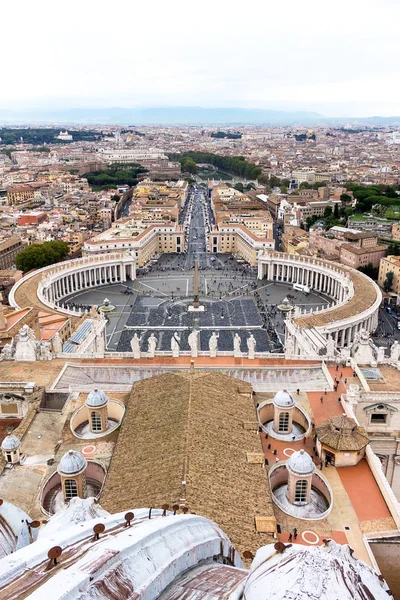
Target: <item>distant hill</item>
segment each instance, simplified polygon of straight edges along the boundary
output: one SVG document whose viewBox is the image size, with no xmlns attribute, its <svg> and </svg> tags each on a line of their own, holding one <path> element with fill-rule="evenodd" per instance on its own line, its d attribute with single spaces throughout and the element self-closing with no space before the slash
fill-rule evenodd
<svg viewBox="0 0 400 600">
<path fill-rule="evenodd" d="M 0 124 L 6 125 L 11 124 L 46 124 L 57 125 L 76 124 L 99 125 L 103 124 L 138 125 L 219 125 L 300 125 L 337 125 L 350 122 L 367 125 L 384 126 L 400 124 L 400 117 L 381 117 L 377 116 L 366 118 L 330 118 L 315 112 L 299 111 L 286 111 L 255 109 L 233 108 L 170 107 L 134 109 L 124 108 L 84 108 L 24 111 L 14 111 L 0 108 Z"/>
</svg>

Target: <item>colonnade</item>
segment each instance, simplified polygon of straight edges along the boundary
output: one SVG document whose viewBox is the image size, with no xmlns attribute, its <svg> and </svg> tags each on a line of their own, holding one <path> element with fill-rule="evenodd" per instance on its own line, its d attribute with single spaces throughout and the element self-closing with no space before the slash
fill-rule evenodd
<svg viewBox="0 0 400 600">
<path fill-rule="evenodd" d="M 54 268 L 45 269 L 43 280 L 38 285 L 38 298 L 45 304 L 52 308 L 63 311 L 56 303 L 66 297 L 79 291 L 102 285 L 125 282 L 128 278 L 133 281 L 136 277 L 136 258 L 127 253 L 100 255 L 78 259 L 63 263 Z"/>
<path fill-rule="evenodd" d="M 346 304 L 351 300 L 356 293 L 362 294 L 366 292 L 362 289 L 358 292 L 350 276 L 349 269 L 341 269 L 339 265 L 311 257 L 302 257 L 276 252 L 271 253 L 261 253 L 258 257 L 258 278 L 291 284 L 297 284 L 309 287 L 311 290 L 328 295 L 335 303 L 336 307 L 313 311 L 319 313 L 330 310 L 331 320 L 327 319 L 326 324 L 314 326 L 326 339 L 331 335 L 337 348 L 348 347 L 353 343 L 358 333 L 363 329 L 371 333 L 375 331 L 378 325 L 378 312 L 382 297 L 379 289 L 373 281 L 357 272 L 358 276 L 365 278 L 369 285 L 375 287 L 375 300 L 370 306 L 366 306 L 362 311 L 358 305 L 353 315 L 349 314 L 344 318 L 335 315 L 335 309 Z M 302 326 L 308 328 L 313 327 L 312 323 L 306 326 Z"/>
</svg>

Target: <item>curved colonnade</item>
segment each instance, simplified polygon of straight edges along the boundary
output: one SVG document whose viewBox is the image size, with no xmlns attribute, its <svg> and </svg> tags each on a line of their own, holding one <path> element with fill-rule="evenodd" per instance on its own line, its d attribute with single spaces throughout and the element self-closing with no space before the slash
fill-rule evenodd
<svg viewBox="0 0 400 600">
<path fill-rule="evenodd" d="M 128 278 L 133 281 L 136 277 L 136 258 L 128 252 L 97 255 L 67 261 L 54 266 L 44 268 L 34 272 L 18 281 L 11 290 L 9 299 L 11 306 L 18 308 L 17 293 L 20 287 L 28 284 L 30 279 L 41 275 L 37 285 L 37 297 L 41 304 L 60 313 L 71 315 L 79 315 L 80 311 L 59 306 L 59 302 L 72 293 L 101 285 L 126 282 Z"/>
<path fill-rule="evenodd" d="M 377 284 L 361 272 L 346 266 L 310 257 L 304 257 L 277 252 L 265 252 L 258 255 L 258 278 L 278 282 L 308 286 L 311 290 L 327 294 L 333 301 L 334 305 L 326 309 L 312 310 L 302 313 L 295 311 L 293 323 L 298 330 L 310 328 L 315 328 L 325 336 L 331 335 L 337 347 L 341 348 L 350 345 L 354 342 L 356 334 L 363 328 L 371 334 L 377 328 L 379 307 L 382 301 L 382 294 Z"/>
</svg>

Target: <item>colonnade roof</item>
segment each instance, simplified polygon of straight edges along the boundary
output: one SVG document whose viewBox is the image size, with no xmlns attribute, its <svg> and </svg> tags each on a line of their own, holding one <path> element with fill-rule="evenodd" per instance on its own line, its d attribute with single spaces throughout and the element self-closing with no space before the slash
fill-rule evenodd
<svg viewBox="0 0 400 600">
<path fill-rule="evenodd" d="M 354 295 L 348 302 L 331 310 L 326 310 L 322 312 L 303 316 L 294 319 L 294 323 L 299 327 L 303 328 L 310 327 L 322 327 L 331 324 L 332 322 L 339 321 L 359 316 L 373 305 L 377 298 L 377 291 L 375 286 L 371 280 L 357 271 L 352 269 L 343 268 L 343 271 L 349 275 L 354 287 Z M 328 262 L 326 266 L 330 266 Z"/>
</svg>

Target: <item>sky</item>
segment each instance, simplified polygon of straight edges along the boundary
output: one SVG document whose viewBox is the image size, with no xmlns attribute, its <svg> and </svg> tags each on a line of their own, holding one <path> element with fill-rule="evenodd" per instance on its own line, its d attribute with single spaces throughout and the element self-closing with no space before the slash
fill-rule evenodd
<svg viewBox="0 0 400 600">
<path fill-rule="evenodd" d="M 101 107 L 150 107 L 173 106 L 231 107 L 316 111 L 327 116 L 400 116 L 400 47 L 399 38 L 400 4 L 399 0 L 336 0 L 332 2 L 318 0 L 246 0 L 159 1 L 121 0 L 71 0 L 57 4 L 52 0 L 2 2 L 1 16 L 0 109 L 23 109 Z"/>
</svg>

